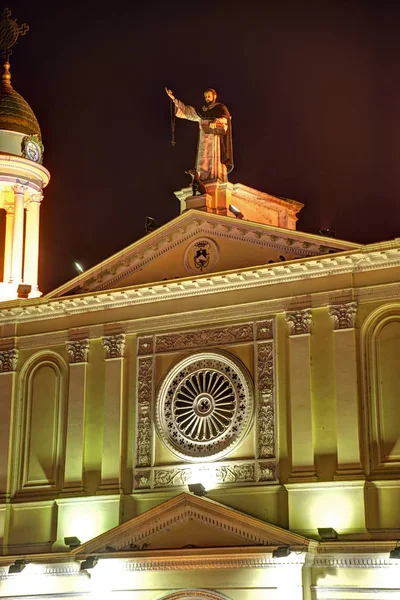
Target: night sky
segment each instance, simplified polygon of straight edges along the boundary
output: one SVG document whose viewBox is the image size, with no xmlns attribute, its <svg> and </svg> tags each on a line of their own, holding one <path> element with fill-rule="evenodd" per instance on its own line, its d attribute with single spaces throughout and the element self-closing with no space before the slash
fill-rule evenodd
<svg viewBox="0 0 400 600">
<path fill-rule="evenodd" d="M 232 114 L 235 168 L 229 180 L 305 203 L 299 216 L 298 229 L 316 234 L 321 227 L 335 230 L 338 238 L 365 243 L 400 237 L 400 91 L 399 76 L 400 40 L 400 2 L 305 1 L 189 2 L 128 2 L 98 3 L 9 1 L 12 16 L 30 25 L 30 32 L 15 45 L 11 59 L 12 86 L 28 101 L 40 122 L 45 150 L 44 164 L 52 175 L 41 209 L 40 286 L 45 293 L 76 275 L 72 261 L 77 260 L 87 269 L 143 236 L 146 215 L 154 217 L 160 226 L 180 214 L 174 192 L 190 182 L 184 170 L 193 167 L 197 137 L 197 124 L 177 119 L 175 149 L 170 144 L 169 101 L 163 89 L 168 85 L 184 103 L 201 105 L 204 88 L 214 87 Z"/>
</svg>

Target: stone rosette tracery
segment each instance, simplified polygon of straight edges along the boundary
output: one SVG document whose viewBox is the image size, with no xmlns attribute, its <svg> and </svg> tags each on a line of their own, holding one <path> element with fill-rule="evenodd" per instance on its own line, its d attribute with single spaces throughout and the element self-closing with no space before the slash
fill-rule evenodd
<svg viewBox="0 0 400 600">
<path fill-rule="evenodd" d="M 195 462 L 220 458 L 232 450 L 246 436 L 253 414 L 253 388 L 251 378 L 244 366 L 234 357 L 220 351 L 196 353 L 179 362 L 165 377 L 160 387 L 157 400 L 156 423 L 158 432 L 165 445 L 178 457 Z"/>
</svg>

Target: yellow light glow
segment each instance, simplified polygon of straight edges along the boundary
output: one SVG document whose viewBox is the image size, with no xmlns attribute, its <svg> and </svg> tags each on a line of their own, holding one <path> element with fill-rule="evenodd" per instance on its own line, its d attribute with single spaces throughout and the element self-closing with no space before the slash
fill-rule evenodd
<svg viewBox="0 0 400 600">
<path fill-rule="evenodd" d="M 212 489 L 216 485 L 217 481 L 216 472 L 214 467 L 208 465 L 202 464 L 192 466 L 190 479 L 187 483 L 201 483 L 206 490 Z"/>
<path fill-rule="evenodd" d="M 349 529 L 354 522 L 356 502 L 350 496 L 340 491 L 328 495 L 322 494 L 310 499 L 309 509 L 316 527 L 333 527 L 339 534 L 341 530 Z"/>
</svg>

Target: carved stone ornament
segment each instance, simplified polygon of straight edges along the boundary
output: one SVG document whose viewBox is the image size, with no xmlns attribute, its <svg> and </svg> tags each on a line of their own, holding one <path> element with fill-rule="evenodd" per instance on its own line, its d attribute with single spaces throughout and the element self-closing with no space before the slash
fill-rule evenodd
<svg viewBox="0 0 400 600">
<path fill-rule="evenodd" d="M 16 195 L 23 195 L 27 190 L 28 192 L 28 186 L 24 185 L 20 183 L 16 183 L 13 187 L 12 185 L 12 189 Z"/>
<path fill-rule="evenodd" d="M 258 481 L 262 482 L 273 481 L 277 480 L 276 471 L 276 465 L 273 461 L 265 463 L 259 463 L 258 468 Z"/>
<path fill-rule="evenodd" d="M 156 336 L 156 352 L 161 352 L 192 349 L 197 348 L 215 346 L 232 343 L 252 341 L 254 337 L 253 330 L 253 325 L 249 323 L 239 325 L 235 325 L 210 329 L 205 329 L 194 331 L 188 331 Z"/>
<path fill-rule="evenodd" d="M 138 400 L 136 422 L 136 467 L 149 467 L 151 463 L 152 434 L 151 415 L 153 392 L 153 358 L 139 358 L 138 363 L 138 369 L 137 396 Z M 144 487 L 144 481 L 141 486 Z"/>
<path fill-rule="evenodd" d="M 66 341 L 66 348 L 68 352 L 69 356 L 70 363 L 73 364 L 80 363 L 88 361 L 89 345 L 90 345 L 89 339 L 85 339 L 77 341 Z"/>
<path fill-rule="evenodd" d="M 350 329 L 355 327 L 355 322 L 356 316 L 357 306 L 356 302 L 349 302 L 351 303 L 342 304 L 329 307 L 329 315 L 333 318 L 334 324 L 334 330 Z"/>
<path fill-rule="evenodd" d="M 17 367 L 18 357 L 19 351 L 16 349 L 12 349 L 8 350 L 4 350 L 0 351 L 0 373 L 11 372 L 15 371 Z"/>
<path fill-rule="evenodd" d="M 192 461 L 214 460 L 227 454 L 244 438 L 248 431 L 253 414 L 253 388 L 251 378 L 244 366 L 232 356 L 222 352 L 202 352 L 185 358 L 172 368 L 161 384 L 157 399 L 156 412 L 156 424 L 160 437 L 174 455 Z"/>
<path fill-rule="evenodd" d="M 138 355 L 145 355 L 150 354 L 153 352 L 154 344 L 153 336 L 149 336 L 147 337 L 139 337 L 138 340 Z"/>
<path fill-rule="evenodd" d="M 122 358 L 124 354 L 125 342 L 126 334 L 116 334 L 114 335 L 106 336 L 102 338 L 102 344 L 106 351 L 106 359 L 118 358 Z"/>
<path fill-rule="evenodd" d="M 312 318 L 312 309 L 304 309 L 302 310 L 294 311 L 286 313 L 286 320 L 289 326 L 290 331 L 290 335 L 294 335 L 309 334 Z"/>
<path fill-rule="evenodd" d="M 257 373 L 258 379 L 257 384 L 259 401 L 258 420 L 258 458 L 271 458 L 275 456 L 275 425 L 274 392 L 274 350 L 273 341 L 269 341 L 257 344 Z"/>
<path fill-rule="evenodd" d="M 273 319 L 270 319 L 265 321 L 259 322 L 256 323 L 256 339 L 259 340 L 263 340 L 272 339 L 274 334 L 273 323 Z"/>
<path fill-rule="evenodd" d="M 198 238 L 190 243 L 186 250 L 184 257 L 184 263 L 185 267 L 188 272 L 197 274 L 206 273 L 213 269 L 218 260 L 219 254 L 219 250 L 217 245 L 214 240 L 204 237 Z"/>
<path fill-rule="evenodd" d="M 154 488 L 185 486 L 191 483 L 195 483 L 203 478 L 212 480 L 216 484 L 226 484 L 252 482 L 256 481 L 256 468 L 255 461 L 246 463 L 238 461 L 227 464 L 220 464 L 210 465 L 210 467 L 200 468 L 193 466 L 156 468 L 154 471 Z"/>
</svg>

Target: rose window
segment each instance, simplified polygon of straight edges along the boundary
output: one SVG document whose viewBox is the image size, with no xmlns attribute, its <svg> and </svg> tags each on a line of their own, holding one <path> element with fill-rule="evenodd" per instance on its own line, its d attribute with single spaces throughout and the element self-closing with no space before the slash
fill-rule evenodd
<svg viewBox="0 0 400 600">
<path fill-rule="evenodd" d="M 211 459 L 225 455 L 242 439 L 247 432 L 253 412 L 253 398 L 251 380 L 244 366 L 231 356 L 221 352 L 208 352 L 189 356 L 176 365 L 163 381 L 159 391 L 157 403 L 157 427 L 164 442 L 176 455 L 193 461 Z"/>
</svg>

